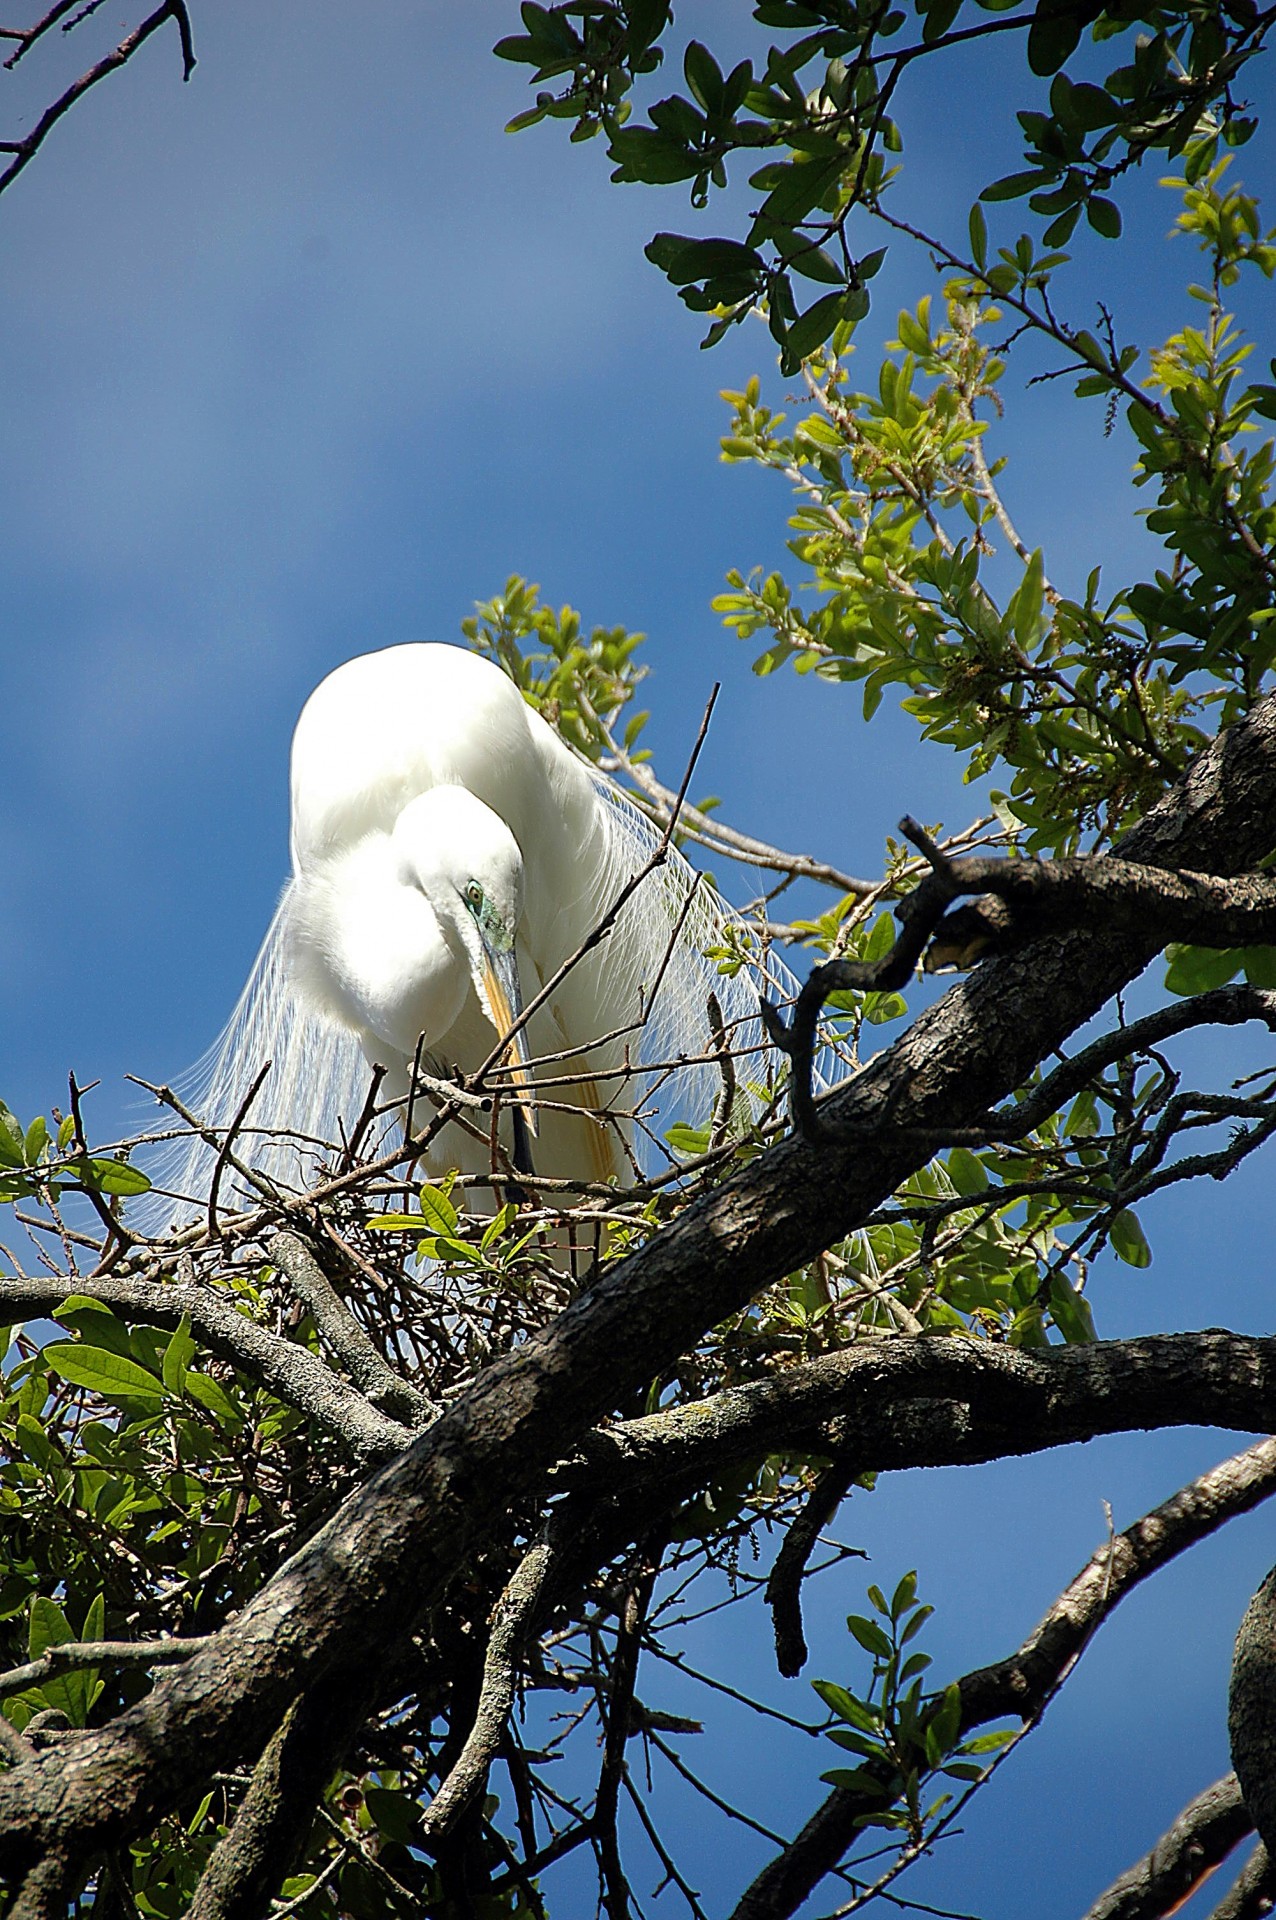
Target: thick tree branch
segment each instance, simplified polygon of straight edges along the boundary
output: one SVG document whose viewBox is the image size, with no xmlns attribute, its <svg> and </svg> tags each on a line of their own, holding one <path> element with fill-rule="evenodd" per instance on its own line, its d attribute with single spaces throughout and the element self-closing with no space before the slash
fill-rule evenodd
<svg viewBox="0 0 1276 1920">
<path fill-rule="evenodd" d="M 357 1460 L 370 1464 L 399 1453 L 412 1437 L 412 1430 L 381 1413 L 330 1370 L 318 1356 L 267 1331 L 209 1288 L 187 1284 L 98 1277 L 83 1283 L 86 1290 L 124 1320 L 175 1329 L 186 1315 L 195 1336 L 212 1354 L 243 1371 L 341 1441 Z M 0 1275 L 0 1310 L 10 1322 L 54 1313 L 72 1289 L 65 1276 L 30 1275 L 12 1279 Z"/>
<path fill-rule="evenodd" d="M 1276 1907 L 1276 1872 L 1261 1841 L 1253 1851 L 1241 1872 L 1211 1914 L 1210 1920 L 1264 1920 Z"/>
<path fill-rule="evenodd" d="M 1237 1634 L 1230 1683 L 1229 1726 L 1232 1760 L 1254 1824 L 1269 1854 L 1276 1858 L 1276 1568 L 1261 1585 L 1247 1609 Z"/>
<path fill-rule="evenodd" d="M 316 1803 L 373 1704 L 375 1686 L 367 1672 L 327 1674 L 308 1694 L 293 1704 L 264 1750 L 230 1829 L 214 1850 L 203 1872 L 186 1920 L 259 1920 L 268 1911 L 270 1899 L 293 1869 L 314 1826 Z"/>
<path fill-rule="evenodd" d="M 1182 1812 L 1149 1853 L 1115 1881 L 1088 1910 L 1083 1920 L 1162 1920 L 1183 1904 L 1253 1827 L 1234 1774 L 1229 1774 L 1203 1791 Z"/>
<path fill-rule="evenodd" d="M 912 819 L 904 817 L 899 831 L 928 856 L 932 871 L 895 909 L 902 928 L 891 951 L 874 961 L 834 958 L 814 968 L 799 994 L 790 1023 L 766 1002 L 762 1010 L 772 1041 L 792 1059 L 794 1120 L 808 1138 L 818 1141 L 826 1127 L 811 1093 L 811 1066 L 820 1012 L 830 994 L 849 991 L 896 992 L 907 984 L 924 952 L 928 963 L 968 965 L 988 954 L 1009 953 L 1053 931 L 1072 932 L 1088 929 L 1223 948 L 1276 941 L 1276 878 L 1260 871 L 1229 880 L 1186 870 L 1172 872 L 1116 854 L 1084 858 L 1032 860 L 945 855 Z M 986 896 L 974 907 L 948 912 L 954 899 L 969 895 Z"/>
<path fill-rule="evenodd" d="M 1230 1520 L 1276 1493 L 1276 1439 L 1268 1439 L 1212 1469 L 1121 1533 L 1104 1542 L 1019 1648 L 1004 1660 L 961 1677 L 961 1732 L 1011 1714 L 1027 1723 L 1039 1714 L 1100 1624 L 1129 1592 L 1161 1567 Z M 759 1873 L 736 1907 L 731 1920 L 789 1920 L 825 1875 L 831 1872 L 860 1833 L 859 1818 L 881 1803 L 850 1789 L 835 1788 L 793 1841 Z"/>
<path fill-rule="evenodd" d="M 964 1124 L 988 1112 L 1154 956 L 1159 937 L 1103 929 L 1035 943 L 1021 953 L 988 962 L 954 988 L 830 1101 L 830 1117 L 846 1136 L 825 1147 L 786 1138 L 705 1194 L 513 1354 L 489 1366 L 431 1428 L 347 1500 L 340 1511 L 224 1628 L 207 1651 L 159 1680 L 147 1697 L 107 1726 L 77 1738 L 73 1769 L 42 1754 L 0 1776 L 0 1866 L 31 1864 L 69 1832 L 86 1852 L 134 1831 L 205 1778 L 209 1766 L 259 1751 L 297 1693 L 328 1667 L 351 1661 L 380 1662 L 445 1590 L 458 1565 L 502 1524 L 511 1500 L 537 1483 L 564 1449 L 757 1293 L 854 1229 L 926 1158 L 919 1132 Z M 1121 846 L 1124 858 L 1193 871 L 1232 873 L 1251 867 L 1276 843 L 1276 702 L 1268 698 L 1203 753 Z"/>
<path fill-rule="evenodd" d="M 733 1465 L 779 1451 L 835 1453 L 857 1472 L 980 1462 L 1083 1441 L 1103 1433 L 1195 1424 L 1248 1432 L 1276 1427 L 1276 1340 L 1209 1331 L 1056 1348 L 1025 1349 L 925 1335 L 867 1341 L 791 1368 L 767 1380 L 729 1389 L 668 1411 L 601 1428 L 588 1436 L 557 1477 L 574 1488 L 618 1491 L 665 1482 L 693 1483 Z"/>
</svg>

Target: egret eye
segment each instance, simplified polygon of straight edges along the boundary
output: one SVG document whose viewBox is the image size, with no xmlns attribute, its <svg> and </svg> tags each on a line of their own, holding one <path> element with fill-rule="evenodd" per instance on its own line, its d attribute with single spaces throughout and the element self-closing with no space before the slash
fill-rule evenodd
<svg viewBox="0 0 1276 1920">
<path fill-rule="evenodd" d="M 463 896 L 468 907 L 477 916 L 484 904 L 484 896 L 482 886 L 475 880 L 471 880 L 465 887 Z"/>
</svg>

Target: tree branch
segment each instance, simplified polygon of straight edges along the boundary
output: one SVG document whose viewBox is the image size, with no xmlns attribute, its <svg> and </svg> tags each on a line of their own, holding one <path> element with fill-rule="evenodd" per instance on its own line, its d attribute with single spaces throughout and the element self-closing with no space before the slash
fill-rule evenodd
<svg viewBox="0 0 1276 1920">
<path fill-rule="evenodd" d="M 249 1375 L 345 1444 L 355 1459 L 372 1464 L 403 1450 L 413 1431 L 379 1412 L 308 1350 L 270 1333 L 209 1288 L 187 1284 L 98 1277 L 84 1283 L 90 1294 L 124 1320 L 175 1329 L 186 1315 L 196 1337 L 210 1352 Z M 54 1314 L 70 1290 L 65 1275 L 0 1277 L 0 1309 L 13 1320 Z"/>
<path fill-rule="evenodd" d="M 271 1899 L 296 1864 L 314 1825 L 316 1804 L 373 1703 L 375 1686 L 366 1670 L 356 1676 L 346 1671 L 325 1675 L 310 1692 L 292 1704 L 264 1750 L 228 1833 L 218 1842 L 202 1874 L 186 1920 L 262 1920 Z"/>
<path fill-rule="evenodd" d="M 778 1451 L 833 1453 L 858 1472 L 983 1462 L 1091 1439 L 1099 1434 L 1195 1424 L 1248 1432 L 1276 1427 L 1276 1341 L 1214 1330 L 1065 1347 L 1025 1349 L 924 1335 L 867 1341 L 792 1367 L 769 1379 L 723 1390 L 698 1402 L 601 1428 L 588 1435 L 555 1475 L 555 1484 L 615 1494 L 661 1483 L 694 1484 L 731 1466 Z"/>
<path fill-rule="evenodd" d="M 1229 1707 L 1229 1733 L 1233 1763 L 1255 1827 L 1270 1856 L 1276 1853 L 1276 1568 L 1267 1576 L 1247 1608 L 1237 1635 L 1231 1673 Z"/>
<path fill-rule="evenodd" d="M 1012 1714 L 1026 1723 L 1038 1714 L 1096 1630 L 1128 1593 L 1163 1565 L 1276 1491 L 1276 1440 L 1269 1439 L 1224 1462 L 1185 1487 L 1125 1531 L 1103 1542 L 1017 1651 L 996 1664 L 970 1672 L 959 1680 L 962 1732 Z M 835 1788 L 795 1839 L 762 1870 L 737 1905 L 731 1920 L 788 1920 L 859 1835 L 861 1815 L 880 1808 L 880 1800 L 847 1788 Z"/>
<path fill-rule="evenodd" d="M 800 1673 L 808 1657 L 801 1612 L 801 1589 L 809 1558 L 825 1525 L 832 1519 L 851 1484 L 863 1469 L 842 1461 L 833 1463 L 821 1473 L 801 1510 L 790 1525 L 767 1580 L 764 1597 L 771 1610 L 778 1668 L 782 1676 L 793 1677 Z"/>
<path fill-rule="evenodd" d="M 379 1664 L 445 1590 L 460 1563 L 503 1525 L 512 1500 L 538 1483 L 563 1450 L 761 1290 L 855 1229 L 927 1158 L 919 1133 L 963 1124 L 989 1111 L 1151 959 L 1161 944 L 1156 936 L 1104 928 L 1035 943 L 964 978 L 829 1101 L 829 1116 L 847 1137 L 819 1147 L 790 1135 L 703 1194 L 639 1250 L 617 1262 L 543 1330 L 485 1369 L 431 1427 L 348 1498 L 340 1510 L 220 1632 L 206 1652 L 161 1678 L 144 1700 L 76 1740 L 74 1771 L 46 1752 L 0 1775 L 0 1867 L 26 1867 L 70 1834 L 84 1855 L 125 1836 L 188 1793 L 215 1766 L 264 1743 L 310 1675 L 347 1661 Z M 1276 844 L 1276 701 L 1269 697 L 1204 751 L 1122 845 L 1127 860 L 1225 874 L 1250 868 Z"/>
<path fill-rule="evenodd" d="M 553 1547 L 544 1534 L 528 1551 L 516 1569 L 493 1610 L 478 1705 L 473 1724 L 458 1759 L 420 1819 L 420 1830 L 425 1845 L 449 1832 L 481 1786 L 504 1737 L 514 1697 L 518 1663 L 528 1632 L 534 1621 L 553 1562 Z"/>
<path fill-rule="evenodd" d="M 1229 1774 L 1203 1791 L 1183 1811 L 1150 1852 L 1113 1883 L 1088 1910 L 1083 1920 L 1162 1920 L 1183 1905 L 1253 1827 L 1234 1774 Z"/>
<path fill-rule="evenodd" d="M 319 1335 L 360 1392 L 380 1412 L 414 1427 L 423 1426 L 435 1411 L 426 1397 L 389 1367 L 369 1337 L 340 1298 L 320 1266 L 313 1250 L 294 1230 L 275 1233 L 266 1249 L 312 1316 Z"/>
<path fill-rule="evenodd" d="M 170 19 L 177 25 L 183 60 L 183 79 L 188 82 L 196 65 L 189 17 L 184 0 L 164 0 L 162 4 L 112 50 L 76 80 L 41 116 L 29 133 L 20 142 L 0 142 L 0 151 L 15 156 L 0 176 L 1 193 L 31 161 L 58 120 L 91 88 L 130 59 L 151 36 Z M 56 9 L 33 32 L 43 31 L 56 15 Z M 25 49 L 23 44 L 8 64 L 13 64 Z"/>
<path fill-rule="evenodd" d="M 900 832 L 927 855 L 933 869 L 895 909 L 902 928 L 891 951 L 874 961 L 834 958 L 814 968 L 801 990 L 790 1023 L 765 1001 L 762 1014 L 773 1042 L 792 1061 L 794 1121 L 810 1139 L 819 1139 L 826 1128 L 809 1089 L 819 1013 L 830 994 L 846 991 L 891 992 L 906 986 L 924 952 L 964 967 L 989 954 L 1009 953 L 1051 932 L 1093 929 L 1154 939 L 1158 947 L 1175 940 L 1223 948 L 1276 941 L 1276 878 L 1259 871 L 1228 881 L 1206 874 L 1142 864 L 1119 854 L 1056 860 L 1009 860 L 986 856 L 947 857 L 907 815 L 900 823 Z M 991 896 L 991 900 L 950 915 L 951 902 L 964 895 Z"/>
<path fill-rule="evenodd" d="M 1262 1920 L 1271 1913 L 1276 1905 L 1276 1875 L 1264 1846 L 1260 1842 L 1233 1884 L 1213 1911 L 1210 1920 Z"/>
</svg>

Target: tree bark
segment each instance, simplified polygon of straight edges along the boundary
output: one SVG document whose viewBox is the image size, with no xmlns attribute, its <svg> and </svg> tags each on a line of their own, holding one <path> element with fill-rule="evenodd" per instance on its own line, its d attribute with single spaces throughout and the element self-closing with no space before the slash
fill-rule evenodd
<svg viewBox="0 0 1276 1920">
<path fill-rule="evenodd" d="M 892 1047 L 830 1098 L 827 1108 L 838 1139 L 820 1147 L 790 1136 L 691 1205 L 645 1247 L 616 1266 L 517 1353 L 493 1364 L 429 1430 L 377 1473 L 217 1636 L 209 1650 L 160 1680 L 143 1702 L 56 1755 L 40 1754 L 0 1777 L 0 1866 L 29 1866 L 71 1833 L 86 1853 L 137 1831 L 195 1787 L 213 1767 L 255 1758 L 294 1697 L 332 1667 L 379 1661 L 440 1597 L 473 1550 L 577 1438 L 761 1290 L 855 1228 L 928 1156 L 919 1134 L 973 1121 L 1022 1084 L 1035 1065 L 1145 967 L 1157 950 L 1157 939 L 1130 933 L 1092 932 L 1040 941 L 963 979 Z M 1123 857 L 1227 875 L 1254 866 L 1276 843 L 1276 700 L 1269 698 L 1209 747 L 1121 846 Z"/>
</svg>

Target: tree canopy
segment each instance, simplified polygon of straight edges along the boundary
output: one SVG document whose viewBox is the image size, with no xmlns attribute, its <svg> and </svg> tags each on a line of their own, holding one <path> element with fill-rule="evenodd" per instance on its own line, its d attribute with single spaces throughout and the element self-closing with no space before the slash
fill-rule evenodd
<svg viewBox="0 0 1276 1920">
<path fill-rule="evenodd" d="M 1235 1083 L 1195 1085 L 1181 1037 L 1210 1027 L 1276 1031 L 1276 628 L 1271 384 L 1233 310 L 1276 270 L 1276 242 L 1240 172 L 1265 135 L 1255 103 L 1276 8 L 970 0 L 760 0 L 738 46 L 682 39 L 663 0 L 527 1 L 496 54 L 532 70 L 533 102 L 512 131 L 563 119 L 577 142 L 604 142 L 618 185 L 689 185 L 694 233 L 659 232 L 646 251 L 717 343 L 761 314 L 781 363 L 729 395 L 725 459 L 776 473 L 790 490 L 793 576 L 740 570 L 714 604 L 764 672 L 808 672 L 872 720 L 889 696 L 960 763 L 980 810 L 956 827 L 904 818 L 878 875 L 850 874 L 836 845 L 798 854 L 758 842 L 647 752 L 640 637 L 551 609 L 517 576 L 466 623 L 465 638 L 689 852 L 762 870 L 775 885 L 723 935 L 723 971 L 782 945 L 810 978 L 793 1005 L 769 1008 L 765 1052 L 721 1032 L 714 1108 L 668 1130 L 633 1188 L 520 1192 L 491 1212 L 465 1180 L 421 1185 L 412 1140 L 385 1148 L 371 1125 L 377 1085 L 298 1195 L 256 1175 L 241 1153 L 262 1061 L 244 1061 L 244 1109 L 211 1143 L 252 1204 L 206 1203 L 179 1233 L 155 1232 L 144 1141 L 95 1142 L 74 1078 L 66 1111 L 0 1117 L 0 1202 L 6 1207 L 0 1569 L 0 1880 L 14 1916 L 538 1915 L 567 1910 L 563 1870 L 589 1858 L 607 1920 L 648 1910 L 635 1862 L 658 1862 L 663 1901 L 701 1915 L 696 1860 L 667 1839 L 653 1766 L 766 1839 L 770 1858 L 737 1896 L 736 1920 L 911 1903 L 909 1876 L 1039 1723 L 1096 1631 L 1135 1586 L 1276 1489 L 1276 1442 L 1253 1443 L 1108 1537 L 1027 1637 L 990 1667 L 936 1672 L 924 1567 L 866 1589 L 833 1526 L 845 1500 L 908 1467 L 982 1463 L 1109 1434 L 1196 1424 L 1260 1434 L 1276 1425 L 1276 1344 L 1220 1329 L 1104 1340 L 1104 1294 L 1153 1258 L 1158 1194 L 1191 1182 L 1203 1208 L 1276 1129 L 1270 1046 Z M 1019 369 L 1071 385 L 1095 435 L 1126 435 L 1152 559 L 1120 583 L 1021 539 L 997 433 Z M 738 1607 L 757 1631 L 763 1608 L 797 1706 L 756 1705 L 810 1734 L 809 1819 L 784 1833 L 697 1772 L 694 1719 L 645 1704 L 643 1674 L 656 1665 L 743 1697 L 738 1668 L 693 1674 L 681 1633 L 698 1609 Z M 1232 1699 L 1234 1774 L 1209 1783 L 1090 1914 L 1168 1916 L 1255 1829 L 1261 1839 L 1217 1913 L 1262 1914 L 1276 1896 L 1270 1587 L 1241 1628 Z M 985 44 L 999 61 L 991 111 L 1020 130 L 1023 165 L 991 176 L 957 231 L 920 225 L 908 196 L 909 91 L 918 72 L 963 74 Z M 1144 173 L 1165 170 L 1190 264 L 1180 323 L 1164 341 L 1133 340 L 1103 291 L 1103 247 L 1129 242 Z M 197 16 L 162 5 L 8 145 L 7 189 L 89 91 L 168 27 L 191 77 Z M 810 1675 L 802 1592 L 814 1565 L 848 1598 L 850 1647 L 837 1678 Z M 888 248 L 908 250 L 918 290 L 872 374 L 854 357 Z M 16 59 L 93 13 L 61 5 L 14 39 Z M 201 1131 L 200 1112 L 158 1086 L 163 1131 Z M 781 920 L 793 882 L 825 890 L 805 917 Z M 817 1044 L 840 1063 L 831 1093 L 811 1080 Z M 485 1083 L 430 1095 L 435 1106 L 494 1098 Z"/>
</svg>

